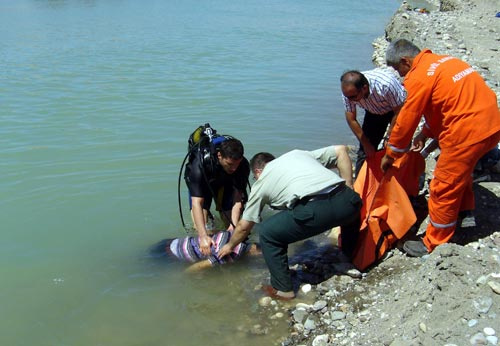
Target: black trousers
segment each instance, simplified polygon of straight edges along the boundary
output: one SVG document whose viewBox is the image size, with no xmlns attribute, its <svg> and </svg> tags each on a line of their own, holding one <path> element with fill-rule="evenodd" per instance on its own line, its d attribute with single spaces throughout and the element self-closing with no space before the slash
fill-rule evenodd
<svg viewBox="0 0 500 346">
<path fill-rule="evenodd" d="M 363 132 L 373 146 L 377 150 L 390 123 L 394 115 L 393 111 L 383 114 L 375 114 L 365 111 L 365 114 L 363 122 L 362 127 Z M 361 143 L 359 145 L 359 149 L 357 153 L 357 159 L 355 165 L 355 176 L 357 176 L 366 158 L 366 155 L 363 147 Z"/>
<path fill-rule="evenodd" d="M 333 227 L 341 226 L 342 251 L 350 257 L 354 249 L 359 232 L 360 224 L 360 211 L 362 202 L 358 194 L 348 187 L 342 187 L 337 193 L 320 200 L 300 200 L 293 209 L 281 211 L 262 222 L 259 226 L 259 233 L 260 243 L 265 261 L 271 274 L 271 284 L 276 290 L 289 291 L 293 290 L 291 275 L 288 265 L 288 257 L 287 252 L 289 244 L 317 235 Z"/>
</svg>

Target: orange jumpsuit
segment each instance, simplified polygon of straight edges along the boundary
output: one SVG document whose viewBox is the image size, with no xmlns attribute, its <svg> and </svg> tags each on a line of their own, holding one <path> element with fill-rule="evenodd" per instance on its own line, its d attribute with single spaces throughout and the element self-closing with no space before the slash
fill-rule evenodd
<svg viewBox="0 0 500 346">
<path fill-rule="evenodd" d="M 474 209 L 474 197 L 472 189 L 472 173 L 477 161 L 488 151 L 496 145 L 500 139 L 500 114 L 495 93 L 489 88 L 479 74 L 466 63 L 454 57 L 433 54 L 429 49 L 420 52 L 414 59 L 411 68 L 407 74 L 403 83 L 408 93 L 407 99 L 398 116 L 397 121 L 390 137 L 386 152 L 391 158 L 398 158 L 406 151 L 410 144 L 414 133 L 423 114 L 427 123 L 422 132 L 428 137 L 438 138 L 440 146 L 441 153 L 434 172 L 434 178 L 430 185 L 429 213 L 430 221 L 423 241 L 430 252 L 438 245 L 449 241 L 455 230 L 459 211 Z"/>
</svg>

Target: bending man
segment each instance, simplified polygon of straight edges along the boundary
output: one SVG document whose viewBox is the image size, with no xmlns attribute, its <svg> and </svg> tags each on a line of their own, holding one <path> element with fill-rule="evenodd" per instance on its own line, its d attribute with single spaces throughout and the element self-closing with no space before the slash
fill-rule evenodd
<svg viewBox="0 0 500 346">
<path fill-rule="evenodd" d="M 431 137 L 438 139 L 441 151 L 430 186 L 430 196 L 428 204 L 430 221 L 423 241 L 407 241 L 404 245 L 404 249 L 410 256 L 422 256 L 432 251 L 436 246 L 448 242 L 454 233 L 460 211 L 469 211 L 474 209 L 474 196 L 472 188 L 472 174 L 477 161 L 486 153 L 497 144 L 500 138 L 500 114 L 495 93 L 489 88 L 479 74 L 465 62 L 451 56 L 437 55 L 426 49 L 422 51 L 412 43 L 403 39 L 392 42 L 386 54 L 387 64 L 395 68 L 401 76 L 405 76 L 404 85 L 408 92 L 408 96 L 390 136 L 385 155 L 381 163 L 382 171 L 388 169 L 394 160 L 406 152 L 423 113 L 426 121 L 423 131 L 416 136 L 413 142 L 415 150 L 421 150 L 427 138 Z"/>
<path fill-rule="evenodd" d="M 276 158 L 268 153 L 258 153 L 252 159 L 250 165 L 256 181 L 252 186 L 248 203 L 231 239 L 218 253 L 221 258 L 230 254 L 234 247 L 245 240 L 255 223 L 259 223 L 262 210 L 266 204 L 281 211 L 262 222 L 259 227 L 260 243 L 265 260 L 271 274 L 271 286 L 266 287 L 268 295 L 281 299 L 291 299 L 295 297 L 288 262 L 287 252 L 288 244 L 314 236 L 335 226 L 342 226 L 341 236 L 343 252 L 348 256 L 352 254 L 359 229 L 361 200 L 352 189 L 352 165 L 345 146 L 331 146 L 313 151 L 294 150 Z M 330 169 L 338 168 L 340 176 Z"/>
<path fill-rule="evenodd" d="M 200 238 L 200 245 L 201 253 L 207 257 L 210 253 L 210 248 L 214 243 L 207 228 L 207 221 L 209 216 L 212 199 L 216 201 L 216 208 L 221 214 L 222 218 L 229 230 L 233 230 L 241 215 L 249 173 L 249 162 L 243 157 L 244 151 L 242 143 L 238 140 L 232 137 L 225 140 L 216 148 L 216 153 L 205 158 L 205 152 L 201 151 L 196 152 L 194 158 L 186 167 L 185 180 L 189 190 L 191 211 L 195 227 Z"/>
<path fill-rule="evenodd" d="M 392 72 L 378 68 L 362 73 L 354 70 L 346 72 L 340 78 L 346 119 L 349 126 L 354 134 L 358 139 L 360 144 L 355 165 L 355 175 L 357 176 L 366 157 L 373 157 L 373 156 L 382 140 L 386 131 L 390 134 L 398 113 L 402 106 L 406 97 L 406 93 L 400 82 Z M 357 106 L 362 107 L 365 111 L 362 127 L 357 120 Z"/>
</svg>

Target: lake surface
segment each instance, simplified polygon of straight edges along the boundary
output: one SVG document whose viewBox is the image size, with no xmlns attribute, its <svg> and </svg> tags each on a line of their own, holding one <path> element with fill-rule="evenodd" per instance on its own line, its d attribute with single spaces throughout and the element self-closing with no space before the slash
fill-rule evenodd
<svg viewBox="0 0 500 346">
<path fill-rule="evenodd" d="M 0 216 L 1 222 L 0 263 L 1 345 L 270 345 L 287 332 L 287 320 L 269 320 L 274 311 L 259 308 L 257 301 L 262 294 L 253 288 L 264 280 L 267 272 L 262 258 L 246 258 L 239 262 L 194 275 L 183 273 L 184 265 L 155 259 L 147 249 L 161 239 L 186 235 L 178 216 L 177 187 L 180 165 L 186 153 L 188 136 L 197 126 L 208 122 L 221 133 L 233 135 L 244 142 L 247 158 L 259 151 L 269 151 L 278 155 L 295 148 L 314 149 L 330 144 L 356 144 L 344 118 L 339 86 L 340 73 L 349 69 L 371 69 L 372 39 L 384 34 L 384 27 L 400 2 L 395 0 L 352 1 L 330 0 L 307 1 L 133 0 L 0 0 Z M 184 216 L 189 221 L 185 185 L 181 184 Z M 249 331 L 258 324 L 268 333 L 258 335 Z"/>
</svg>

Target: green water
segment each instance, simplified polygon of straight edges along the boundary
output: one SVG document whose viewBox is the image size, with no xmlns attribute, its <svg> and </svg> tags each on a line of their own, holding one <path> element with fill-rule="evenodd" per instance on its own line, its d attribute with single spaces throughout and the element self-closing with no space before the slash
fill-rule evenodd
<svg viewBox="0 0 500 346">
<path fill-rule="evenodd" d="M 162 262 L 150 257 L 147 249 L 161 239 L 184 235 L 177 208 L 177 180 L 189 133 L 199 125 L 209 121 L 219 132 L 235 136 L 243 141 L 248 158 L 262 149 L 277 154 L 296 148 L 313 149 L 335 143 L 356 144 L 344 120 L 338 80 L 344 69 L 371 69 L 371 40 L 383 34 L 384 26 L 399 2 L 382 0 L 351 2 L 337 0 L 301 1 L 214 1 L 51 0 L 0 1 L 0 217 L 1 221 L 0 274 L 1 345 L 269 345 L 287 332 L 287 322 L 268 319 L 275 311 L 258 308 L 257 301 L 261 294 L 253 288 L 267 278 L 262 258 L 251 258 L 194 276 L 185 274 L 183 264 Z M 267 335 L 254 335 L 247 330 L 258 323 L 268 330 Z M 182 187 L 185 208 L 187 204 L 186 189 Z"/>
</svg>

